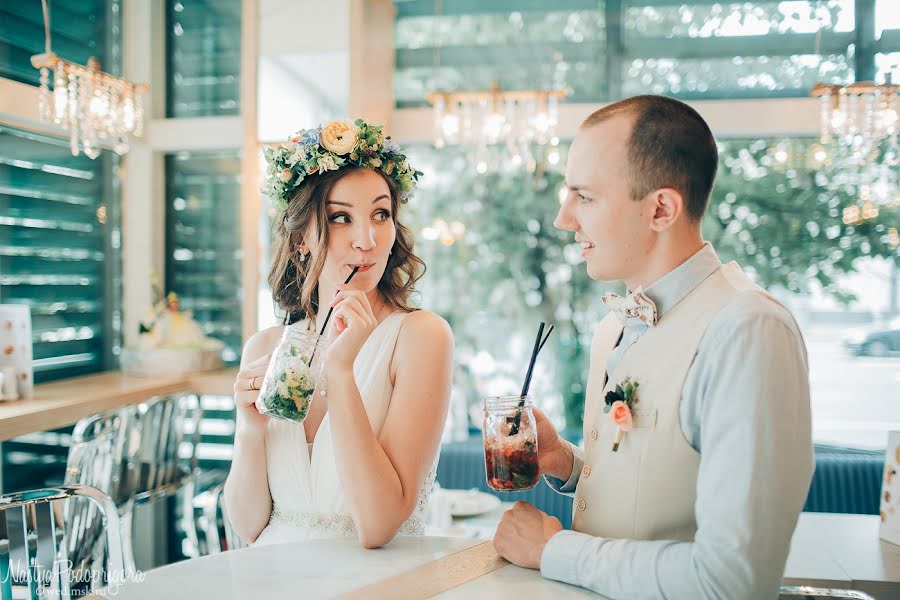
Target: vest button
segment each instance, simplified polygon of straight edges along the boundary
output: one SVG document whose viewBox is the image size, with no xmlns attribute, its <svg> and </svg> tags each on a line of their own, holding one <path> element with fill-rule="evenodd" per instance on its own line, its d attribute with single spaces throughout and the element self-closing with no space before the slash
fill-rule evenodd
<svg viewBox="0 0 900 600">
<path fill-rule="evenodd" d="M 590 436 L 592 440 L 597 440 L 598 436 L 598 432 L 596 428 L 592 428 L 592 430 L 590 432 Z"/>
<path fill-rule="evenodd" d="M 583 478 L 584 477 L 588 477 L 591 473 L 591 467 L 588 465 L 584 465 L 582 473 Z"/>
<path fill-rule="evenodd" d="M 578 510 L 583 512 L 586 508 L 586 503 L 584 499 L 579 499 L 577 505 Z"/>
</svg>

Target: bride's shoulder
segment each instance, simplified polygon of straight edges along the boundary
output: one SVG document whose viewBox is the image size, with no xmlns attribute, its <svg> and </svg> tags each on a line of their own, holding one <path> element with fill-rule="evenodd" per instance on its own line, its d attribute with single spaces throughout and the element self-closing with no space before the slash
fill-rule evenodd
<svg viewBox="0 0 900 600">
<path fill-rule="evenodd" d="M 277 325 L 260 330 L 252 335 L 245 344 L 242 355 L 242 363 L 252 362 L 258 358 L 274 351 L 281 337 L 284 327 L 283 325 Z"/>
<path fill-rule="evenodd" d="M 390 367 L 392 383 L 396 381 L 397 367 L 403 364 L 407 372 L 416 377 L 421 377 L 435 369 L 446 369 L 447 374 L 451 371 L 454 346 L 453 336 L 449 324 L 437 314 L 424 310 L 417 310 L 404 315 Z"/>
<path fill-rule="evenodd" d="M 453 341 L 453 336 L 451 328 L 445 319 L 435 313 L 425 310 L 416 310 L 404 315 L 399 334 L 398 345 L 402 348 L 412 350 L 426 346 L 449 347 L 452 351 Z"/>
</svg>

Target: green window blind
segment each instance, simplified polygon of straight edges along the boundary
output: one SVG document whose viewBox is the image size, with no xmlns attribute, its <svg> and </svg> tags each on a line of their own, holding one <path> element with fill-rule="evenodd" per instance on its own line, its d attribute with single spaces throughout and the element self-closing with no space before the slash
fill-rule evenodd
<svg viewBox="0 0 900 600">
<path fill-rule="evenodd" d="M 119 74 L 120 54 L 121 0 L 50 0 L 52 50 L 62 57 L 80 64 L 86 64 L 88 58 L 93 56 L 100 60 L 102 70 Z M 39 71 L 31 66 L 30 59 L 32 55 L 44 52 L 45 44 L 42 6 L 39 0 L 11 1 L 0 3 L 0 77 L 35 85 L 39 84 Z"/>
<path fill-rule="evenodd" d="M 240 114 L 240 76 L 241 0 L 166 0 L 167 76 L 167 117 L 189 117 L 235 115 Z"/>
<path fill-rule="evenodd" d="M 183 309 L 192 311 L 208 336 L 222 341 L 227 345 L 223 357 L 229 363 L 238 363 L 241 347 L 241 263 L 239 209 L 240 185 L 240 155 L 236 152 L 210 153 L 184 152 L 166 156 L 167 205 L 166 210 L 166 288 L 177 293 Z"/>
<path fill-rule="evenodd" d="M 32 318 L 35 378 L 37 382 L 112 368 L 121 343 L 121 289 L 119 193 L 117 181 L 118 159 L 112 152 L 103 152 L 97 160 L 71 156 L 67 141 L 0 126 L 0 302 L 30 305 Z"/>
</svg>

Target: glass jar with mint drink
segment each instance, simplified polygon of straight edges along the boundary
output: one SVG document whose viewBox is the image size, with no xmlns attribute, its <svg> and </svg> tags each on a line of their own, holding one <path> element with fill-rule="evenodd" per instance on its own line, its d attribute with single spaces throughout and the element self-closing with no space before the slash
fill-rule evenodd
<svg viewBox="0 0 900 600">
<path fill-rule="evenodd" d="M 303 328 L 299 323 L 286 327 L 274 352 L 261 386 L 256 406 L 260 413 L 301 424 L 307 416 L 310 406 L 324 379 L 322 368 L 328 343 L 326 338 Z"/>
</svg>

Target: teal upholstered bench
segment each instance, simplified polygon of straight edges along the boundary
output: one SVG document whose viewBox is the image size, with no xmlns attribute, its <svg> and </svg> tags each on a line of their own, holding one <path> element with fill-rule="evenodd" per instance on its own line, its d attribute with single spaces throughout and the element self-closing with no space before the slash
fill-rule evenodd
<svg viewBox="0 0 900 600">
<path fill-rule="evenodd" d="M 877 514 L 879 509 L 879 497 L 885 453 L 876 451 L 864 451 L 818 445 L 815 449 L 816 459 L 816 469 L 804 510 L 818 512 L 869 514 Z M 442 487 L 453 489 L 478 489 L 495 495 L 506 501 L 524 500 L 557 517 L 567 527 L 571 525 L 572 511 L 572 498 L 555 493 L 543 481 L 534 488 L 523 492 L 496 492 L 488 487 L 485 480 L 483 452 L 480 437 L 470 441 L 445 444 L 442 448 L 436 479 Z"/>
</svg>

